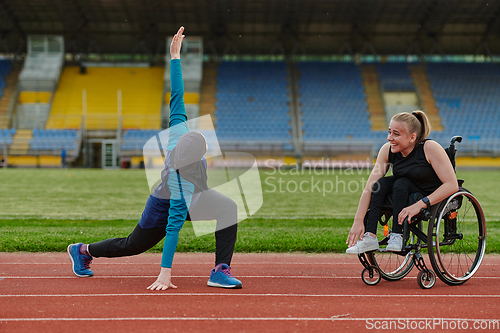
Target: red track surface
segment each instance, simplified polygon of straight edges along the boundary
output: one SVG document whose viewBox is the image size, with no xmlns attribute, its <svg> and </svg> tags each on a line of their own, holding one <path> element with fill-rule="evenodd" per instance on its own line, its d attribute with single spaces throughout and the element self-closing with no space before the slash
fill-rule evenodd
<svg viewBox="0 0 500 333">
<path fill-rule="evenodd" d="M 96 275 L 91 278 L 78 278 L 73 275 L 67 254 L 55 253 L 48 254 L 2 253 L 0 257 L 0 332 L 101 332 L 230 331 L 234 332 L 249 331 L 269 332 L 284 331 L 360 331 L 392 324 L 394 328 L 418 328 L 411 331 L 443 331 L 447 324 L 450 331 L 456 331 L 456 324 L 465 329 L 465 319 L 469 331 L 473 331 L 474 320 L 500 320 L 500 256 L 486 256 L 480 269 L 472 279 L 463 285 L 450 287 L 440 281 L 430 290 L 421 290 L 416 283 L 416 268 L 403 280 L 395 282 L 381 281 L 377 286 L 365 286 L 360 277 L 362 267 L 356 256 L 342 255 L 268 254 L 235 254 L 231 272 L 243 282 L 243 290 L 225 290 L 206 286 L 210 270 L 213 266 L 213 254 L 176 254 L 173 271 L 173 282 L 179 288 L 160 292 L 146 289 L 155 279 L 159 271 L 160 255 L 146 254 L 134 257 L 111 259 L 95 259 L 91 267 Z M 442 318 L 446 319 L 447 323 L 437 321 Z"/>
</svg>

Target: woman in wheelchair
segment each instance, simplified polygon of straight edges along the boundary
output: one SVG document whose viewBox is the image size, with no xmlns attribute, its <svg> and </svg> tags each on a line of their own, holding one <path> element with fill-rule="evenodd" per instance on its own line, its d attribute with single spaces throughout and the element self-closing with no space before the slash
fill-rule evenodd
<svg viewBox="0 0 500 333">
<path fill-rule="evenodd" d="M 431 130 L 429 121 L 425 113 L 421 111 L 415 111 L 411 113 L 399 113 L 392 117 L 388 131 L 387 143 L 383 145 L 379 152 L 376 163 L 369 177 L 368 181 L 360 199 L 354 221 L 346 242 L 348 246 L 347 253 L 358 254 L 379 249 L 379 243 L 376 235 L 378 222 L 381 215 L 381 207 L 392 194 L 393 218 L 392 232 L 387 244 L 386 251 L 400 252 L 403 247 L 403 222 L 406 218 L 411 222 L 412 217 L 416 216 L 424 208 L 429 208 L 458 191 L 458 185 L 453 166 L 447 154 L 440 144 L 427 138 Z M 415 202 L 409 202 L 410 194 L 420 193 L 422 199 Z M 391 165 L 393 176 L 385 176 Z"/>
</svg>

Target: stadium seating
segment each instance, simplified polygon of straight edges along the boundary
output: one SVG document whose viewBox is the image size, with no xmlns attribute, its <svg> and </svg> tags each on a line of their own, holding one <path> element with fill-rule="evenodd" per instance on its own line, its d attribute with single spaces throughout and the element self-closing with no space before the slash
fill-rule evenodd
<svg viewBox="0 0 500 333">
<path fill-rule="evenodd" d="M 121 101 L 123 121 L 123 128 L 160 128 L 160 118 L 163 90 L 163 67 L 143 68 L 124 68 L 120 67 L 106 68 L 91 67 L 86 69 L 86 74 L 80 74 L 80 67 L 66 67 L 63 72 L 59 86 L 55 93 L 52 109 L 47 124 L 47 128 L 79 128 L 83 114 L 82 91 L 86 90 L 87 129 L 118 129 L 118 102 L 117 91 L 121 90 L 122 99 Z"/>
<path fill-rule="evenodd" d="M 432 133 L 432 137 L 444 145 L 452 135 L 461 134 L 468 143 L 477 140 L 491 140 L 481 147 L 490 150 L 494 140 L 500 139 L 500 114 L 497 109 L 500 104 L 500 66 L 490 63 L 430 63 L 427 67 L 427 72 L 445 131 Z"/>
<path fill-rule="evenodd" d="M 44 150 L 59 150 L 63 149 L 70 150 L 76 150 L 75 141 L 77 138 L 77 130 L 56 130 L 34 129 L 33 132 L 33 137 L 30 141 L 30 149 L 35 151 Z"/>
<path fill-rule="evenodd" d="M 298 66 L 301 76 L 299 83 L 299 88 L 304 136 L 304 141 L 354 140 L 360 139 L 362 140 L 379 138 L 386 135 L 385 132 L 372 132 L 365 95 L 359 67 L 352 63 L 328 62 L 300 62 Z"/>
<path fill-rule="evenodd" d="M 161 130 L 126 130 L 122 136 L 123 142 L 120 149 L 124 151 L 142 151 L 145 143 L 159 132 Z"/>
<path fill-rule="evenodd" d="M 284 62 L 272 62 L 226 61 L 221 63 L 218 68 L 215 121 L 218 139 L 229 141 L 233 140 L 284 141 L 291 141 L 291 131 L 287 92 L 286 66 Z M 286 149 L 291 149 L 290 145 L 286 144 Z"/>
<path fill-rule="evenodd" d="M 406 63 L 385 63 L 383 64 L 378 64 L 377 71 L 382 88 L 385 91 L 395 91 L 399 92 L 408 91 L 415 91 L 415 85 L 414 87 L 410 71 Z"/>
<path fill-rule="evenodd" d="M 16 132 L 16 130 L 14 129 L 0 129 L 0 145 L 11 145 L 12 143 L 12 137 Z"/>
</svg>

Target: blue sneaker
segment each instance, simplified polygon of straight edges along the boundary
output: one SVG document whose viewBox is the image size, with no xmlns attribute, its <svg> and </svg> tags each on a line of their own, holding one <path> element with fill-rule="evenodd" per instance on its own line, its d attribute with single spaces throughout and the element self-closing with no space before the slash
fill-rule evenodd
<svg viewBox="0 0 500 333">
<path fill-rule="evenodd" d="M 90 277 L 94 275 L 93 271 L 89 270 L 89 266 L 93 258 L 85 255 L 80 254 L 80 249 L 82 242 L 77 244 L 70 244 L 67 249 L 68 254 L 71 260 L 73 272 L 79 277 Z"/>
<path fill-rule="evenodd" d="M 211 272 L 209 281 L 208 281 L 207 285 L 213 287 L 227 288 L 238 289 L 242 288 L 242 283 L 231 274 L 231 269 L 227 264 L 221 263 L 216 266 Z"/>
</svg>

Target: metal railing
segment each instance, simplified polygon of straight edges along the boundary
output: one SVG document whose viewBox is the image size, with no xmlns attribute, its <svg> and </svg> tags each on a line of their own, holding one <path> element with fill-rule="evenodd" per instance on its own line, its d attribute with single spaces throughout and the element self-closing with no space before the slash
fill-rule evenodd
<svg viewBox="0 0 500 333">
<path fill-rule="evenodd" d="M 124 129 L 130 128 L 137 129 L 160 129 L 160 115 L 156 116 L 134 115 L 122 115 L 120 120 L 119 114 L 87 114 L 84 121 L 85 121 L 84 127 L 88 130 L 116 130 L 120 127 Z M 67 115 L 63 116 L 51 115 L 47 121 L 46 128 L 53 129 L 81 128 L 83 116 L 78 115 Z"/>
</svg>

